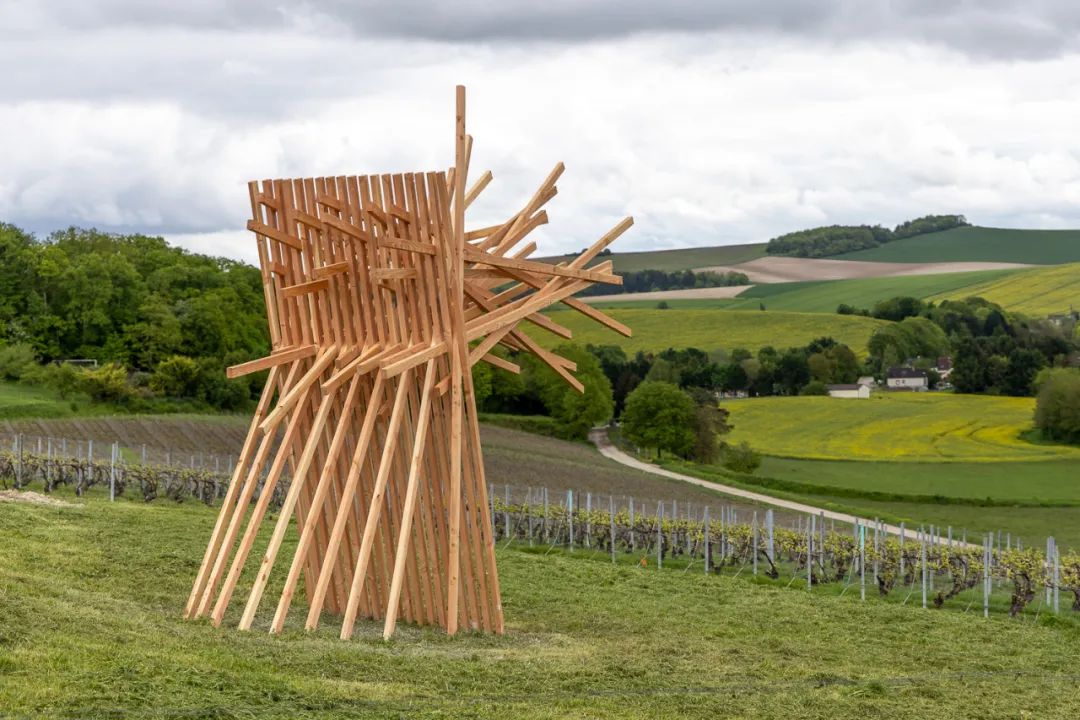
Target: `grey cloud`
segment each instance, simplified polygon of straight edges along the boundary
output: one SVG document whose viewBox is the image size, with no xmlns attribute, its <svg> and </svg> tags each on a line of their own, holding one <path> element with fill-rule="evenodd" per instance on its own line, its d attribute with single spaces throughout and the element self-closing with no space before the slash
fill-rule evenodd
<svg viewBox="0 0 1080 720">
<path fill-rule="evenodd" d="M 650 33 L 755 32 L 796 37 L 817 42 L 907 41 L 948 47 L 974 57 L 1007 58 L 1054 57 L 1080 48 L 1080 4 L 1072 0 L 778 0 L 753 3 L 742 0 L 506 0 L 461 0 L 455 3 L 414 0 L 330 0 L 271 5 L 253 0 L 196 0 L 180 3 L 148 3 L 137 0 L 100 0 L 96 2 L 50 1 L 25 16 L 70 29 L 127 26 L 171 26 L 197 29 L 264 30 L 296 29 L 348 33 L 368 37 L 397 37 L 460 43 L 575 42 Z"/>
</svg>

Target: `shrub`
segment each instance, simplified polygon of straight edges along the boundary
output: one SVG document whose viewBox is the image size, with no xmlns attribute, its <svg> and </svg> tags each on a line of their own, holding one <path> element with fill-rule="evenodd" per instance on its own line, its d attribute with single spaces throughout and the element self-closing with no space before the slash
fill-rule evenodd
<svg viewBox="0 0 1080 720">
<path fill-rule="evenodd" d="M 127 381 L 127 373 L 124 367 L 116 363 L 112 363 L 93 369 L 82 370 L 79 377 L 81 389 L 97 401 L 112 402 L 122 402 L 128 400 L 132 395 L 132 390 Z"/>
<path fill-rule="evenodd" d="M 747 442 L 743 441 L 736 446 L 725 444 L 722 453 L 722 463 L 724 467 L 732 471 L 751 475 L 761 464 L 761 455 L 751 448 Z"/>
<path fill-rule="evenodd" d="M 37 366 L 36 357 L 33 349 L 28 343 L 17 343 L 0 347 L 0 378 L 12 381 L 19 381 L 25 373 Z"/>
<path fill-rule="evenodd" d="M 828 396 L 828 390 L 824 382 L 817 380 L 812 380 L 801 388 L 799 392 L 799 396 Z"/>
<path fill-rule="evenodd" d="M 168 397 L 180 398 L 185 397 L 195 397 L 199 389 L 200 371 L 198 364 L 195 360 L 187 357 L 174 355 L 158 363 L 149 381 L 150 388 L 155 392 Z"/>
</svg>

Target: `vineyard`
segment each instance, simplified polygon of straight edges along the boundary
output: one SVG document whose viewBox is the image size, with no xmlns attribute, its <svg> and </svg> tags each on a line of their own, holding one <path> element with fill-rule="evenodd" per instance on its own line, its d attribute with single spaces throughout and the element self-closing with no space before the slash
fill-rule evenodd
<svg viewBox="0 0 1080 720">
<path fill-rule="evenodd" d="M 1044 607 L 1059 613 L 1062 591 L 1073 594 L 1072 609 L 1080 612 L 1080 553 L 1060 552 L 1050 537 L 1044 554 L 1005 535 L 985 536 L 981 547 L 967 543 L 966 532 L 955 538 L 951 526 L 943 537 L 941 528 L 895 529 L 876 521 L 839 528 L 814 515 L 787 517 L 788 525 L 779 523 L 772 509 L 749 512 L 724 505 L 711 517 L 709 507 L 674 501 L 650 503 L 609 494 L 606 499 L 586 492 L 584 505 L 572 490 L 554 495 L 546 488 L 490 488 L 490 508 L 497 541 L 570 551 L 582 550 L 609 555 L 612 562 L 688 570 L 695 565 L 706 574 L 733 571 L 812 588 L 833 585 L 846 590 L 857 585 L 864 600 L 868 591 L 883 598 L 897 592 L 920 595 L 923 607 L 979 606 L 988 615 L 996 586 L 1008 588 L 1008 614 L 1019 615 L 1038 597 L 1044 598 Z M 189 499 L 211 505 L 224 496 L 229 476 L 202 468 L 125 463 L 115 444 L 108 460 L 17 451 L 0 453 L 0 488 L 40 486 L 48 493 L 65 486 L 81 497 L 95 487 L 106 489 L 112 498 L 133 494 L 146 502 L 165 498 L 179 503 Z M 271 504 L 279 508 L 289 485 L 285 481 L 274 486 Z"/>
</svg>

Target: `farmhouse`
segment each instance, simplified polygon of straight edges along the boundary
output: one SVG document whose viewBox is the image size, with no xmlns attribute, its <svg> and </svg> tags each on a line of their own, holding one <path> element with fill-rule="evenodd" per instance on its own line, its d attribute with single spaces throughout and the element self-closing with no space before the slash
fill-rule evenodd
<svg viewBox="0 0 1080 720">
<path fill-rule="evenodd" d="M 841 398 L 852 398 L 869 399 L 872 390 L 868 384 L 858 383 L 853 384 L 832 384 L 826 386 L 830 397 Z"/>
<path fill-rule="evenodd" d="M 924 391 L 928 390 L 928 377 L 926 372 L 908 367 L 893 367 L 888 370 L 886 382 L 887 388 L 892 391 L 902 390 L 913 391 Z"/>
</svg>

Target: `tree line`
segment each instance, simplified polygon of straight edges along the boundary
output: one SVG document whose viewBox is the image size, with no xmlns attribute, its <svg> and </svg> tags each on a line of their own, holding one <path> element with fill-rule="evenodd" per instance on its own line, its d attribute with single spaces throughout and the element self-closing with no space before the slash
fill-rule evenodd
<svg viewBox="0 0 1080 720">
<path fill-rule="evenodd" d="M 623 280 L 623 285 L 594 284 L 577 294 L 581 296 L 588 296 L 684 289 L 747 285 L 751 282 L 745 273 L 731 271 L 720 273 L 709 271 L 696 271 L 688 270 L 667 272 L 662 270 L 648 270 L 616 272 Z"/>
<path fill-rule="evenodd" d="M 262 383 L 258 377 L 226 381 L 223 368 L 270 352 L 260 271 L 246 263 L 192 253 L 169 245 L 160 237 L 112 234 L 72 228 L 39 238 L 12 225 L 0 223 L 0 377 L 48 386 L 65 395 L 78 392 L 138 409 L 165 397 L 185 398 L 197 407 L 238 408 L 247 405 Z M 79 369 L 71 360 L 96 361 L 95 369 Z"/>
<path fill-rule="evenodd" d="M 901 223 L 891 230 L 880 225 L 835 225 L 812 228 L 789 233 L 770 239 L 766 247 L 767 254 L 812 258 L 826 257 L 875 247 L 896 240 L 970 225 L 963 215 L 928 215 Z"/>
</svg>

